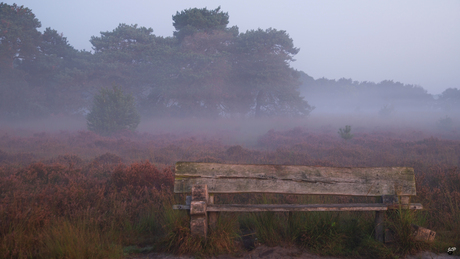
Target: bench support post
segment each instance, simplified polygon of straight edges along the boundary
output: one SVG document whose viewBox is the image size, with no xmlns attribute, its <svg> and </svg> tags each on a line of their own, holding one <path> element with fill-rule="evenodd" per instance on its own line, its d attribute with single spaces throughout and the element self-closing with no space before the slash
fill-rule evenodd
<svg viewBox="0 0 460 259">
<path fill-rule="evenodd" d="M 401 196 L 400 198 L 401 204 L 401 208 L 404 209 L 409 209 L 410 200 L 410 196 Z"/>
<path fill-rule="evenodd" d="M 207 185 L 197 185 L 192 187 L 192 199 L 190 207 L 190 212 L 191 220 L 190 224 L 191 234 L 205 238 L 206 238 L 207 234 L 207 228 L 208 224 L 207 219 L 207 212 L 208 194 Z"/>
<path fill-rule="evenodd" d="M 208 212 L 208 216 L 209 226 L 211 229 L 215 229 L 217 225 L 217 221 L 219 216 L 219 212 Z M 215 195 L 211 194 L 209 196 L 208 204 L 214 204 L 214 196 Z"/>
<path fill-rule="evenodd" d="M 384 242 L 384 223 L 383 225 L 385 215 L 385 211 L 376 211 L 375 214 L 375 240 L 379 241 L 380 242 Z"/>
</svg>

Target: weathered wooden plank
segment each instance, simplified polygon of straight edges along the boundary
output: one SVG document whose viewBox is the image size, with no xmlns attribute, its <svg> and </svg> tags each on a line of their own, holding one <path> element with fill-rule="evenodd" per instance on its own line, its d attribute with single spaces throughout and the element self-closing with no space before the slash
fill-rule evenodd
<svg viewBox="0 0 460 259">
<path fill-rule="evenodd" d="M 406 209 L 415 210 L 419 210 L 423 209 L 423 208 L 422 204 L 418 203 L 412 203 L 404 205 L 401 205 L 401 208 L 399 204 L 389 205 L 388 204 L 388 209 L 401 209 L 399 208 Z"/>
<path fill-rule="evenodd" d="M 416 195 L 415 178 L 413 168 L 405 167 L 352 168 L 324 167 L 277 165 L 250 165 L 182 162 L 176 162 L 176 177 L 174 191 L 178 193 L 186 193 L 191 192 L 191 187 L 200 184 L 207 184 L 209 193 L 273 193 L 296 194 L 319 194 L 363 196 L 404 195 Z"/>
<path fill-rule="evenodd" d="M 423 209 L 423 208 L 422 204 L 418 203 L 411 203 L 409 207 L 409 209 L 415 210 L 419 210 Z M 190 206 L 188 205 L 173 205 L 173 209 L 189 210 L 190 208 Z M 397 205 L 393 205 L 395 206 L 389 206 L 386 208 L 391 209 L 399 209 L 399 206 Z M 217 209 L 215 208 L 210 209 L 212 210 L 207 209 L 207 211 L 217 211 Z M 209 207 L 211 205 L 208 205 L 208 209 Z M 247 211 L 249 210 L 245 210 L 243 211 Z M 218 206 L 217 204 L 216 206 Z M 378 206 L 380 206 L 379 204 Z M 222 211 L 224 211 L 223 209 Z"/>
<path fill-rule="evenodd" d="M 182 210 L 190 210 L 190 205 L 173 205 L 173 209 Z"/>
<path fill-rule="evenodd" d="M 207 211 L 236 212 L 252 212 L 273 211 L 277 212 L 300 211 L 382 211 L 387 210 L 387 206 L 383 204 L 376 203 L 374 204 L 222 204 L 208 205 Z"/>
</svg>

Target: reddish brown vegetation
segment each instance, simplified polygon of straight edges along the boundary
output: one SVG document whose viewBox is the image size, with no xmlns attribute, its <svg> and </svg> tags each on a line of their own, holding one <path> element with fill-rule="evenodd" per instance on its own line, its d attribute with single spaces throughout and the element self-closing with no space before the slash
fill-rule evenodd
<svg viewBox="0 0 460 259">
<path fill-rule="evenodd" d="M 162 196 L 169 195 L 173 180 L 173 172 L 167 167 L 160 170 L 149 162 L 135 162 L 127 167 L 119 163 L 119 159 L 114 159 L 114 155 L 106 154 L 95 159 L 89 163 L 83 164 L 80 158 L 73 156 L 63 156 L 50 160 L 51 163 L 36 162 L 16 170 L 12 165 L 0 167 L 0 191 L 1 195 L 0 210 L 0 230 L 2 234 L 0 246 L 0 257 L 6 258 L 20 256 L 24 245 L 32 250 L 25 255 L 36 256 L 40 253 L 39 244 L 41 229 L 46 229 L 52 226 L 53 222 L 61 218 L 69 220 L 82 219 L 88 219 L 98 225 L 100 231 L 112 230 L 114 225 L 121 230 L 127 222 L 136 222 L 140 214 L 155 207 L 160 210 Z M 19 233 L 26 236 L 19 239 L 14 236 Z M 7 240 L 16 240 L 17 243 L 10 244 Z M 19 243 L 28 241 L 28 245 Z"/>
<path fill-rule="evenodd" d="M 207 162 L 297 164 L 321 166 L 410 166 L 415 168 L 418 194 L 416 199 L 427 209 L 426 228 L 460 233 L 460 172 L 458 168 L 460 161 L 460 141 L 429 138 L 414 137 L 411 133 L 397 135 L 384 132 L 368 134 L 356 134 L 352 140 L 346 142 L 333 134 L 310 133 L 305 129 L 297 128 L 285 132 L 270 131 L 259 139 L 257 148 L 224 145 L 217 139 L 201 136 L 147 135 L 127 133 L 113 137 L 101 137 L 89 132 L 68 133 L 62 132 L 55 134 L 41 133 L 23 137 L 0 134 L 0 257 L 35 256 L 40 253 L 40 233 L 58 219 L 89 219 L 102 231 L 115 228 L 121 231 L 129 224 L 135 224 L 141 215 L 153 209 L 162 210 L 162 200 L 172 200 L 173 166 L 176 161 L 182 160 Z"/>
</svg>

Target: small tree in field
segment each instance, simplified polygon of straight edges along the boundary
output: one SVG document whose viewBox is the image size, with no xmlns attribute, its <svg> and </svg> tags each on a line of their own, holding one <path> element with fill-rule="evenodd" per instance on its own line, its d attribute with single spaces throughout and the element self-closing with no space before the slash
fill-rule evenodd
<svg viewBox="0 0 460 259">
<path fill-rule="evenodd" d="M 112 89 L 101 89 L 99 94 L 94 97 L 92 110 L 87 116 L 87 121 L 88 129 L 102 135 L 110 135 L 113 133 L 124 129 L 135 130 L 140 122 L 140 116 L 135 107 L 133 95 L 125 95 L 119 87 L 114 86 Z"/>
<path fill-rule="evenodd" d="M 451 118 L 446 115 L 445 118 L 441 118 L 438 122 L 438 126 L 440 129 L 447 130 L 451 130 L 453 125 L 453 122 Z"/>
<path fill-rule="evenodd" d="M 351 134 L 351 126 L 346 124 L 345 129 L 340 128 L 338 134 L 339 132 L 339 134 L 343 139 L 348 140 L 352 138 L 353 136 L 353 134 Z"/>
</svg>

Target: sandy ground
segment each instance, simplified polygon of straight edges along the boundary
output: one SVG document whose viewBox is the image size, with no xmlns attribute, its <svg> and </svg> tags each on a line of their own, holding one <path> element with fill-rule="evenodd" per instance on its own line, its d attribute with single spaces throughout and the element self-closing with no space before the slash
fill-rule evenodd
<svg viewBox="0 0 460 259">
<path fill-rule="evenodd" d="M 238 258 L 247 259 L 257 259 L 261 258 L 266 259 L 277 259 L 282 258 L 291 259 L 343 259 L 342 257 L 320 256 L 301 251 L 296 248 L 268 247 L 264 246 L 260 246 L 255 249 L 251 251 L 246 253 L 240 257 L 231 256 L 229 255 L 222 255 L 215 257 L 208 257 L 208 259 L 234 259 Z M 168 254 L 160 253 L 149 253 L 151 254 L 139 255 L 131 255 L 125 259 L 192 259 L 195 257 L 189 256 L 177 256 Z M 435 254 L 430 252 L 421 252 L 420 254 L 407 256 L 406 259 L 460 259 L 460 256 L 450 255 L 446 253 L 439 254 Z"/>
</svg>

